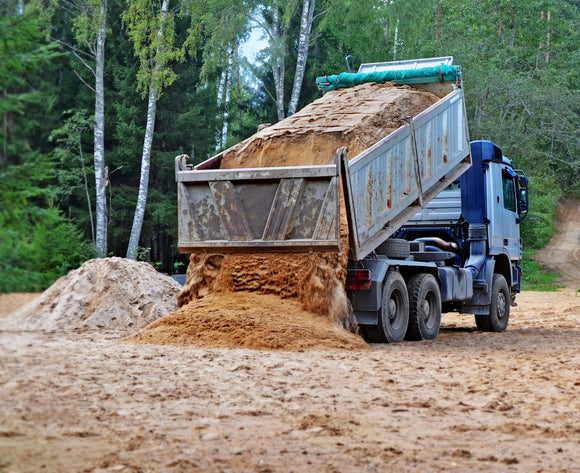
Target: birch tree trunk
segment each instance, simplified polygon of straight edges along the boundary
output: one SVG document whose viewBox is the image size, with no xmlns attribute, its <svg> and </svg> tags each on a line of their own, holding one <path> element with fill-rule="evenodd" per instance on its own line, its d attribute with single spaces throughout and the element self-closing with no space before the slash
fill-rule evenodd
<svg viewBox="0 0 580 473">
<path fill-rule="evenodd" d="M 95 78 L 94 87 L 90 85 L 75 71 L 77 78 L 95 94 L 93 146 L 93 155 L 95 179 L 95 200 L 96 228 L 93 239 L 97 251 L 100 257 L 107 257 L 107 230 L 108 224 L 106 191 L 108 180 L 108 176 L 105 161 L 104 133 L 105 127 L 105 90 L 104 77 L 106 32 L 108 8 L 107 0 L 71 0 L 60 2 L 26 2 L 33 5 L 44 18 L 52 18 L 56 5 L 73 16 L 72 23 L 78 23 L 74 36 L 78 46 L 58 39 L 80 63 L 88 69 Z M 94 68 L 89 58 L 95 58 Z M 19 1 L 19 5 L 24 5 L 23 1 Z"/>
<path fill-rule="evenodd" d="M 145 211 L 148 192 L 149 181 L 151 152 L 156 118 L 156 107 L 158 96 L 157 90 L 153 84 L 149 85 L 149 93 L 146 130 L 142 154 L 140 180 L 138 198 L 127 253 L 127 258 L 131 259 L 135 259 L 141 234 Z M 158 37 L 163 36 L 163 20 L 168 12 L 168 0 L 163 0 L 161 11 L 161 25 L 158 32 Z M 160 64 L 156 63 L 154 69 L 159 70 Z M 158 47 L 157 54 L 162 54 L 161 47 Z"/>
<path fill-rule="evenodd" d="M 233 72 L 233 48 L 230 52 L 229 57 L 227 73 L 227 77 L 225 95 L 224 109 L 223 120 L 223 126 L 221 138 L 221 148 L 225 149 L 227 142 L 227 138 L 229 122 L 229 108 L 231 97 L 231 83 Z"/>
<path fill-rule="evenodd" d="M 278 0 L 274 1 L 273 18 L 273 29 L 272 36 L 274 44 L 271 61 L 272 63 L 272 70 L 275 83 L 276 101 L 278 120 L 280 121 L 285 118 L 284 103 L 284 91 L 285 69 L 284 52 L 283 50 L 285 38 L 283 34 L 280 34 L 280 25 L 278 7 Z"/>
<path fill-rule="evenodd" d="M 154 87 L 150 87 L 149 93 L 147 119 L 146 130 L 142 154 L 140 179 L 138 197 L 127 253 L 127 258 L 131 259 L 135 259 L 140 238 L 144 217 L 147 198 L 149 181 L 151 152 L 155 125 L 156 114 L 157 92 Z"/>
<path fill-rule="evenodd" d="M 106 26 L 107 0 L 101 0 L 101 7 L 98 19 L 99 23 L 96 41 L 95 60 L 96 60 L 95 73 L 95 104 L 94 127 L 94 161 L 96 196 L 96 245 L 98 253 L 102 257 L 106 257 L 107 253 L 107 211 L 105 162 L 104 139 L 104 128 L 105 124 L 104 107 L 104 57 Z"/>
<path fill-rule="evenodd" d="M 390 35 L 390 21 L 387 17 L 386 21 L 385 30 L 385 49 L 388 54 L 390 51 L 389 45 Z"/>
<path fill-rule="evenodd" d="M 239 48 L 237 43 L 234 50 L 235 52 L 234 58 L 235 60 L 236 78 L 237 93 L 238 115 L 238 129 L 241 130 L 243 125 L 242 122 L 242 91 L 240 71 Z"/>
<path fill-rule="evenodd" d="M 314 12 L 316 0 L 303 0 L 303 7 L 302 11 L 297 60 L 293 86 L 291 97 L 288 109 L 288 116 L 293 115 L 296 111 L 299 99 L 305 71 L 308 52 Z"/>
<path fill-rule="evenodd" d="M 394 35 L 393 48 L 393 60 L 396 60 L 397 53 L 398 35 L 398 30 L 399 20 L 397 19 L 395 27 Z"/>
<path fill-rule="evenodd" d="M 223 123 L 220 127 L 220 123 L 223 117 L 222 109 L 222 105 L 225 86 L 227 74 L 227 70 L 223 70 L 221 75 L 220 80 L 218 87 L 217 102 L 217 109 L 216 124 L 217 122 L 216 131 L 216 143 L 215 152 L 217 153 L 220 151 L 222 139 L 220 138 L 222 137 Z"/>
</svg>

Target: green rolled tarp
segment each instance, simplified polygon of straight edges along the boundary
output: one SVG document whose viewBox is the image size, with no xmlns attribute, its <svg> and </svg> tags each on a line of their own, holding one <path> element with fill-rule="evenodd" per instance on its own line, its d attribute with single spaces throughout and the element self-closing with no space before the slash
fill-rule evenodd
<svg viewBox="0 0 580 473">
<path fill-rule="evenodd" d="M 461 70 L 459 66 L 441 64 L 437 66 L 414 69 L 393 70 L 367 73 L 343 73 L 336 75 L 321 76 L 316 79 L 316 84 L 318 89 L 325 92 L 336 89 L 352 87 L 368 82 L 384 83 L 393 81 L 398 84 L 405 84 L 452 81 L 457 80 Z"/>
</svg>

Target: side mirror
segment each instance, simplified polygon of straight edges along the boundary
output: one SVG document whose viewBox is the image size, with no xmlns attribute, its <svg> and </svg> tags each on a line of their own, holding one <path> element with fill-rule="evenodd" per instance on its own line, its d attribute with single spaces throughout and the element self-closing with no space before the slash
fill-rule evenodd
<svg viewBox="0 0 580 473">
<path fill-rule="evenodd" d="M 518 175 L 516 180 L 517 186 L 517 197 L 518 213 L 520 220 L 524 218 L 527 215 L 529 207 L 528 184 L 528 180 L 524 173 L 520 170 L 516 171 Z"/>
</svg>

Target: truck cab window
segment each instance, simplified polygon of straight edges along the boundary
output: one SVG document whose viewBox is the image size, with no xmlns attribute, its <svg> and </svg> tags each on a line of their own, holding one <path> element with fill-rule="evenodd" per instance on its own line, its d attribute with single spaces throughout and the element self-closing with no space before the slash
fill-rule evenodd
<svg viewBox="0 0 580 473">
<path fill-rule="evenodd" d="M 511 211 L 516 212 L 515 185 L 512 176 L 507 173 L 502 173 L 502 180 L 503 196 L 504 208 Z"/>
</svg>

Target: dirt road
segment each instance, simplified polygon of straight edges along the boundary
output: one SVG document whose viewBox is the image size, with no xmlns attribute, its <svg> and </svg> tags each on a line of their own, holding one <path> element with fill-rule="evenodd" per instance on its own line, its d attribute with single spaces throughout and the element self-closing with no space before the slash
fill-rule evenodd
<svg viewBox="0 0 580 473">
<path fill-rule="evenodd" d="M 576 202 L 567 202 L 559 207 L 559 222 L 558 231 L 546 247 L 536 252 L 535 257 L 536 261 L 553 271 L 562 275 L 560 279 L 561 283 L 569 288 L 580 289 L 580 204 Z"/>
<path fill-rule="evenodd" d="M 431 342 L 374 345 L 368 350 L 306 350 L 285 352 L 124 344 L 116 332 L 55 333 L 0 330 L 0 472 L 122 472 L 437 472 L 441 471 L 522 472 L 580 472 L 580 333 L 579 260 L 576 247 L 580 234 L 580 213 L 576 206 L 563 208 L 562 229 L 541 257 L 561 272 L 569 288 L 556 293 L 527 292 L 519 295 L 507 332 L 498 334 L 476 332 L 472 316 L 446 315 L 439 338 Z M 30 295 L 0 295 L 0 319 L 30 298 Z"/>
</svg>

